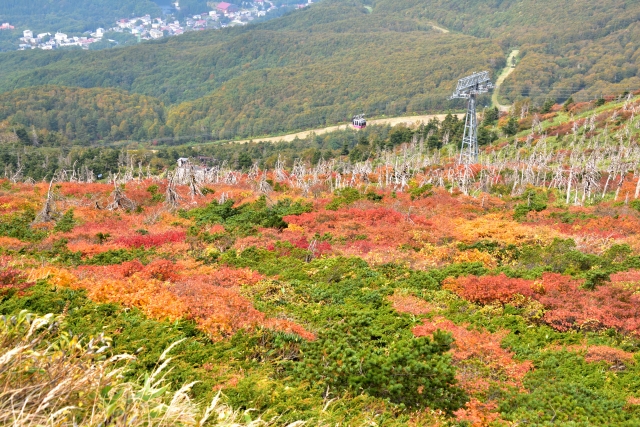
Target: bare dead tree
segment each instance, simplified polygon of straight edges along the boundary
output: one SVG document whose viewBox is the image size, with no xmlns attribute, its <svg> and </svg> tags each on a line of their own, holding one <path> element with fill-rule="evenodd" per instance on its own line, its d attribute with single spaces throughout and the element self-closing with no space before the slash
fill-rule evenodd
<svg viewBox="0 0 640 427">
<path fill-rule="evenodd" d="M 106 209 L 111 210 L 116 210 L 120 209 L 129 210 L 135 210 L 138 205 L 124 194 L 123 184 L 119 184 L 117 179 L 118 175 L 117 173 L 113 180 L 114 188 L 112 193 L 113 201 L 106 206 Z"/>
<path fill-rule="evenodd" d="M 55 204 L 56 196 L 52 190 L 52 185 L 55 180 L 55 174 L 50 182 L 45 201 L 42 208 L 35 218 L 32 225 L 36 224 L 49 222 L 54 220 L 58 215 Z"/>
<path fill-rule="evenodd" d="M 180 205 L 181 198 L 176 189 L 176 175 L 168 172 L 167 183 L 167 187 L 165 193 L 165 200 L 164 202 L 166 207 L 170 210 L 174 210 Z"/>
<path fill-rule="evenodd" d="M 261 176 L 261 177 L 258 183 L 257 188 L 258 192 L 259 192 L 266 195 L 273 191 L 267 180 L 266 172 L 264 172 Z"/>
<path fill-rule="evenodd" d="M 189 193 L 192 198 L 196 196 L 204 196 L 202 191 L 201 186 L 196 177 L 196 172 L 193 166 L 190 166 L 189 169 L 188 186 L 189 184 Z"/>
</svg>

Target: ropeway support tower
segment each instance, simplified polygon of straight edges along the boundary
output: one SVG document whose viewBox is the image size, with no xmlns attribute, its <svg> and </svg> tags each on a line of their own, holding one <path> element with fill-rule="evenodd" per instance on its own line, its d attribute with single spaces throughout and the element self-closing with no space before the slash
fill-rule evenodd
<svg viewBox="0 0 640 427">
<path fill-rule="evenodd" d="M 477 163 L 479 154 L 477 133 L 476 95 L 486 93 L 495 87 L 490 79 L 488 71 L 482 71 L 459 80 L 455 92 L 449 99 L 468 99 L 468 106 L 466 115 L 464 132 L 459 159 L 460 164 L 467 164 Z"/>
</svg>

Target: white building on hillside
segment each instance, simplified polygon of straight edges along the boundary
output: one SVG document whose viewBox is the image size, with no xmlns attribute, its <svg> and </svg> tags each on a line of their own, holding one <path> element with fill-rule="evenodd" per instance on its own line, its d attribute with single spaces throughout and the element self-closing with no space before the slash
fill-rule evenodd
<svg viewBox="0 0 640 427">
<path fill-rule="evenodd" d="M 150 37 L 154 39 L 158 39 L 163 37 L 163 35 L 164 35 L 162 31 L 155 29 L 151 29 L 149 32 Z"/>
</svg>

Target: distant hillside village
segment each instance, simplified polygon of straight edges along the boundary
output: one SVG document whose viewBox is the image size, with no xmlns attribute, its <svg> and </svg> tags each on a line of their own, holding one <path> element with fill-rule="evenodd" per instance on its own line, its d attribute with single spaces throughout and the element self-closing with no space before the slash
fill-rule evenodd
<svg viewBox="0 0 640 427">
<path fill-rule="evenodd" d="M 256 19 L 265 16 L 270 12 L 279 8 L 271 0 L 256 0 L 247 6 L 239 7 L 234 4 L 223 2 L 215 4 L 215 9 L 188 17 L 181 22 L 174 19 L 173 15 L 167 15 L 162 18 L 153 18 L 149 15 L 117 20 L 114 27 L 108 29 L 98 28 L 93 32 L 88 32 L 80 36 L 71 36 L 61 32 L 34 34 L 32 30 L 24 30 L 18 50 L 38 49 L 49 50 L 73 47 L 85 49 L 89 49 L 92 44 L 106 40 L 118 45 L 116 40 L 107 39 L 111 35 L 118 33 L 129 34 L 139 41 L 179 35 L 189 31 L 197 31 L 207 29 L 217 29 L 247 24 Z M 4 23 L 0 26 L 0 30 L 14 30 L 13 26 L 8 23 Z M 307 3 L 298 4 L 296 8 L 303 8 L 311 4 L 314 0 L 307 0 Z M 172 4 L 176 11 L 180 11 L 179 1 Z"/>
</svg>

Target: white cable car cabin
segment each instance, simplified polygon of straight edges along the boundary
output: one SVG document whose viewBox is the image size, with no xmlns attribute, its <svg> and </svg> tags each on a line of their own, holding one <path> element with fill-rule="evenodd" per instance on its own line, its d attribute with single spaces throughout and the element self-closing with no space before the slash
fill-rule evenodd
<svg viewBox="0 0 640 427">
<path fill-rule="evenodd" d="M 357 129 L 364 129 L 367 125 L 367 123 L 365 119 L 364 120 L 364 115 L 358 115 L 353 117 L 352 122 L 353 127 Z"/>
</svg>

